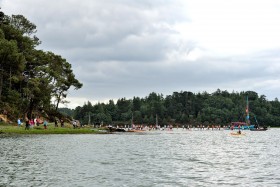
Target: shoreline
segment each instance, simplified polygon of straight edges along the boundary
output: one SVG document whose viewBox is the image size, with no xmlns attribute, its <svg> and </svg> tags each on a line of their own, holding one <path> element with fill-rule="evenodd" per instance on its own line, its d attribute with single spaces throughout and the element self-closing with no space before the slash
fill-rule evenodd
<svg viewBox="0 0 280 187">
<path fill-rule="evenodd" d="M 25 130 L 25 126 L 21 126 L 19 127 L 15 125 L 0 124 L 0 137 L 7 135 L 15 135 L 22 134 L 22 135 L 26 134 L 30 135 L 31 134 L 109 134 L 109 133 L 102 131 L 99 130 L 101 129 L 95 129 L 91 127 L 85 127 L 73 128 L 72 125 L 66 124 L 65 127 L 56 127 L 53 125 L 49 125 L 48 124 L 47 129 L 44 129 L 43 125 L 38 126 Z"/>
<path fill-rule="evenodd" d="M 6 135 L 10 136 L 11 135 L 20 135 L 41 134 L 112 134 L 116 131 L 110 131 L 109 129 L 101 128 L 93 128 L 92 126 L 88 126 L 80 127 L 74 129 L 72 125 L 68 123 L 66 123 L 64 127 L 58 126 L 60 127 L 55 127 L 53 123 L 49 123 L 46 130 L 43 126 L 44 125 L 36 126 L 27 130 L 25 130 L 25 125 L 23 125 L 19 127 L 15 124 L 12 124 L 0 123 L 0 137 L 4 137 Z M 135 131 L 125 131 L 128 132 L 137 132 L 137 130 L 133 130 Z M 269 127 L 272 128 L 278 128 L 276 127 Z M 195 129 L 190 129 L 193 130 Z M 223 130 L 225 129 L 220 129 Z"/>
</svg>

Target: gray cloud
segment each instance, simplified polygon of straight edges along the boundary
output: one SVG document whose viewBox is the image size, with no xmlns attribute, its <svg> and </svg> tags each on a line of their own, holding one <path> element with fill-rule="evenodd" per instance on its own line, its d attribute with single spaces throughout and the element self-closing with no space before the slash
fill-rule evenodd
<svg viewBox="0 0 280 187">
<path fill-rule="evenodd" d="M 121 97 L 145 96 L 153 91 L 165 94 L 170 94 L 174 91 L 186 90 L 195 92 L 214 91 L 218 88 L 230 91 L 253 90 L 266 95 L 272 100 L 279 95 L 279 73 L 280 68 L 278 64 L 280 57 L 278 52 L 279 48 L 267 49 L 239 55 L 227 55 L 217 56 L 209 49 L 204 48 L 201 43 L 194 38 L 184 36 L 191 30 L 180 31 L 177 27 L 182 24 L 192 24 L 192 18 L 187 16 L 188 10 L 184 1 L 176 0 L 117 0 L 95 1 L 80 1 L 76 0 L 62 1 L 25 0 L 23 4 L 21 0 L 1 0 L 1 6 L 6 14 L 23 14 L 38 26 L 38 36 L 43 42 L 39 48 L 52 51 L 65 57 L 72 65 L 77 78 L 84 83 L 84 87 L 77 91 L 71 91 L 69 95 L 74 104 L 69 106 L 74 107 L 78 102 L 90 100 L 91 101 L 122 98 Z M 203 53 L 191 58 L 195 51 Z M 207 31 L 198 31 L 204 32 L 207 37 Z"/>
</svg>

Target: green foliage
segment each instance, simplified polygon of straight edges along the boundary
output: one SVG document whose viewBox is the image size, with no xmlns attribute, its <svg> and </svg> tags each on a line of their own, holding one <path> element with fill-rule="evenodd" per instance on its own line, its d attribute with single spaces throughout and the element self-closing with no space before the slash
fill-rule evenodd
<svg viewBox="0 0 280 187">
<path fill-rule="evenodd" d="M 73 117 L 74 115 L 74 109 L 64 108 L 59 108 L 58 110 L 60 113 L 66 115 L 64 116 L 69 116 Z"/>
<path fill-rule="evenodd" d="M 36 32 L 36 25 L 32 23 L 22 15 L 16 15 L 8 16 L 1 12 L 0 13 L 0 104 L 2 112 L 7 113 L 10 117 L 17 118 L 20 114 L 22 118 L 26 114 L 29 118 L 33 117 L 34 111 L 42 111 L 55 114 L 52 111 L 58 108 L 59 103 L 68 102 L 64 99 L 67 97 L 67 92 L 72 86 L 76 89 L 82 88 L 82 84 L 76 79 L 71 68 L 71 65 L 64 59 L 62 57 L 51 52 L 46 52 L 35 49 L 40 43 L 39 39 L 34 35 Z M 55 99 L 56 103 L 55 105 L 51 104 L 53 99 Z"/>
<path fill-rule="evenodd" d="M 120 122 L 123 124 L 130 124 L 132 119 L 134 124 L 139 124 L 156 125 L 156 116 L 158 116 L 159 125 L 163 126 L 176 123 L 183 124 L 191 124 L 195 125 L 200 124 L 209 125 L 213 124 L 222 125 L 226 125 L 232 121 L 244 121 L 246 115 L 245 111 L 246 105 L 246 94 L 253 100 L 249 100 L 249 106 L 251 119 L 251 123 L 255 123 L 255 115 L 260 125 L 275 126 L 280 126 L 280 119 L 279 115 L 280 111 L 280 103 L 277 98 L 273 101 L 267 101 L 264 95 L 259 96 L 256 92 L 251 91 L 241 92 L 240 93 L 236 92 L 229 93 L 228 91 L 222 91 L 218 89 L 217 91 L 211 94 L 206 92 L 195 94 L 191 92 L 184 91 L 180 92 L 175 92 L 171 95 L 167 95 L 165 98 L 160 94 L 152 93 L 147 97 L 143 98 L 135 97 L 131 100 L 123 98 L 118 100 L 115 105 L 112 99 L 108 104 L 100 103 L 93 105 L 89 102 L 82 107 L 77 107 L 75 110 L 75 119 L 82 119 L 90 112 L 92 112 L 92 116 L 103 116 L 98 118 L 92 118 L 95 123 L 99 123 L 101 118 L 105 124 L 106 122 L 116 124 L 115 122 Z M 106 119 L 111 117 L 112 120 L 106 120 Z"/>
</svg>

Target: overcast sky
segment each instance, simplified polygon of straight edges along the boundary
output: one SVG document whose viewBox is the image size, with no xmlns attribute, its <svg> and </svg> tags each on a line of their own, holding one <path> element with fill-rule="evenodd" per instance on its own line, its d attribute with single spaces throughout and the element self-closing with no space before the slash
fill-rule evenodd
<svg viewBox="0 0 280 187">
<path fill-rule="evenodd" d="M 63 56 L 72 66 L 77 79 L 83 83 L 83 88 L 77 91 L 69 91 L 68 98 L 71 102 L 67 107 L 74 108 L 88 101 L 93 103 L 126 97 L 128 100 L 134 96 L 144 97 L 152 92 L 161 93 L 165 96 L 171 94 L 175 91 L 190 91 L 196 93 L 206 91 L 211 93 L 218 89 L 232 91 L 244 91 L 251 90 L 267 96 L 268 101 L 280 96 L 280 1 L 272 0 L 234 0 L 230 1 L 218 0 L 95 0 L 0 0 L 0 6 L 6 15 L 22 14 L 37 26 L 37 35 L 42 42 L 38 49 L 50 51 Z"/>
</svg>

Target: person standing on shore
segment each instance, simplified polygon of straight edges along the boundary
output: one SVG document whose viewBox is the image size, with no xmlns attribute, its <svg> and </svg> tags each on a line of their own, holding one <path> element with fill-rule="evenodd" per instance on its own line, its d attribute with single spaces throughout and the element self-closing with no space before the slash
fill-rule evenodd
<svg viewBox="0 0 280 187">
<path fill-rule="evenodd" d="M 32 118 L 29 122 L 31 129 L 34 128 L 34 120 Z"/>
<path fill-rule="evenodd" d="M 19 117 L 17 121 L 18 127 L 22 126 L 21 125 L 21 119 Z"/>
<path fill-rule="evenodd" d="M 61 127 L 64 127 L 64 120 L 62 118 L 60 122 L 61 122 Z"/>
<path fill-rule="evenodd" d="M 35 117 L 33 121 L 34 121 L 34 126 L 37 126 L 37 118 Z"/>
<path fill-rule="evenodd" d="M 29 125 L 30 127 L 29 120 L 26 116 L 25 121 L 25 130 L 29 130 Z"/>
<path fill-rule="evenodd" d="M 46 118 L 43 123 L 44 129 L 47 129 L 47 123 Z"/>
<path fill-rule="evenodd" d="M 55 119 L 55 127 L 58 127 L 57 119 Z"/>
</svg>

